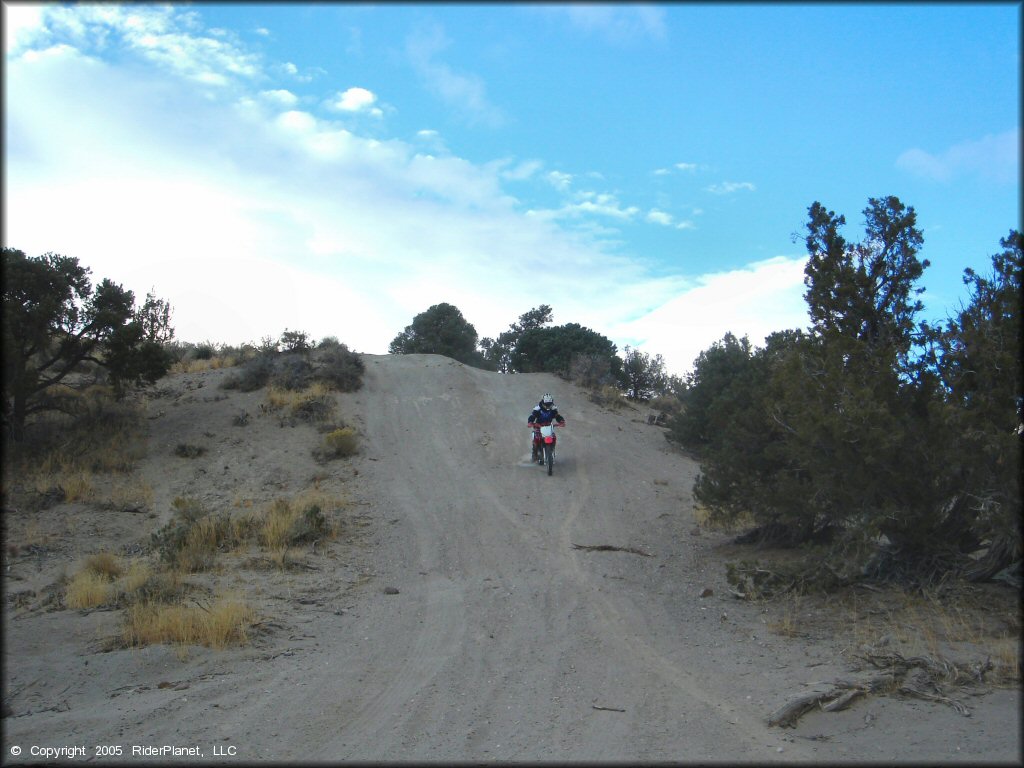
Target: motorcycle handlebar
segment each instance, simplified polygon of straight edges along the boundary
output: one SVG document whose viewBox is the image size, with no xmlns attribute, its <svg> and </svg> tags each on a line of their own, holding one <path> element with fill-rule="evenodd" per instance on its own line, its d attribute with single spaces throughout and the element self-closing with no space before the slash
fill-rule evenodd
<svg viewBox="0 0 1024 768">
<path fill-rule="evenodd" d="M 532 429 L 538 429 L 543 426 L 563 427 L 566 426 L 565 423 L 553 422 L 546 424 L 528 423 L 527 426 Z"/>
</svg>

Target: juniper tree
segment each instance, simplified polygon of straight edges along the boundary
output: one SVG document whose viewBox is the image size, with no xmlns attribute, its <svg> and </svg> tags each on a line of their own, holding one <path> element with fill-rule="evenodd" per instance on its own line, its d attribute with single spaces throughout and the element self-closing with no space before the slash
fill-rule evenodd
<svg viewBox="0 0 1024 768">
<path fill-rule="evenodd" d="M 50 253 L 30 258 L 18 249 L 3 248 L 3 421 L 14 439 L 22 439 L 27 419 L 34 413 L 63 408 L 63 400 L 54 396 L 56 388 L 89 363 L 106 370 L 116 391 L 121 394 L 127 385 L 155 381 L 168 371 L 170 356 L 163 345 L 174 336 L 169 323 L 170 306 L 150 293 L 142 306 L 136 309 L 134 294 L 106 278 L 94 288 L 90 280 L 91 269 L 80 265 L 76 258 Z"/>
</svg>

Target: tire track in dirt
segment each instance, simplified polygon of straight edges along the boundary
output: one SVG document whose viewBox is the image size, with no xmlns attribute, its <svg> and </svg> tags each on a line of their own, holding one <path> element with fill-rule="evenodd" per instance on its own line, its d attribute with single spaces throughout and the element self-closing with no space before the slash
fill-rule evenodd
<svg viewBox="0 0 1024 768">
<path fill-rule="evenodd" d="M 417 574 L 428 574 L 417 589 L 402 590 L 415 597 L 413 620 L 392 616 L 393 627 L 386 638 L 375 638 L 375 655 L 381 657 L 372 674 L 366 676 L 366 689 L 360 695 L 357 713 L 340 723 L 338 732 L 325 747 L 325 754 L 345 755 L 353 745 L 360 749 L 384 743 L 409 715 L 409 705 L 451 659 L 466 631 L 463 588 L 458 581 L 441 573 L 445 568 L 443 548 L 447 539 L 433 499 L 417 492 L 424 469 L 404 459 L 400 450 L 390 457 L 375 456 L 387 475 L 388 496 L 379 502 L 389 517 L 402 521 L 404 543 L 402 555 Z M 393 390 L 389 378 L 375 376 L 372 367 L 367 374 L 366 390 L 377 394 L 363 412 L 365 436 L 375 453 L 400 447 L 407 442 L 406 432 L 417 426 L 409 421 L 424 420 L 432 399 L 422 395 L 404 402 L 402 396 Z M 428 440 L 427 455 L 447 466 L 434 465 L 434 472 L 451 471 L 453 461 L 442 433 L 431 429 L 420 430 L 419 440 Z"/>
<path fill-rule="evenodd" d="M 523 460 L 529 442 L 524 419 L 539 389 L 570 388 L 545 375 L 502 376 L 478 371 L 432 356 L 408 356 L 367 372 L 364 413 L 366 438 L 372 459 L 362 475 L 380 494 L 377 516 L 397 520 L 382 551 L 381 584 L 402 582 L 401 594 L 376 611 L 375 643 L 363 675 L 365 690 L 351 693 L 336 735 L 323 744 L 323 755 L 354 759 L 637 759 L 678 759 L 679 755 L 745 758 L 765 755 L 766 734 L 763 725 L 729 707 L 716 690 L 668 658 L 640 635 L 617 585 L 599 578 L 572 547 L 574 534 L 589 533 L 599 519 L 602 533 L 626 540 L 635 535 L 637 522 L 614 511 L 611 499 L 637 496 L 636 479 L 623 474 L 606 430 L 623 419 L 602 413 L 575 390 L 578 429 L 566 443 L 553 477 Z M 606 700 L 628 711 L 611 715 L 593 709 Z M 679 733 L 680 717 L 688 718 L 690 732 Z"/>
<path fill-rule="evenodd" d="M 734 740 L 741 737 L 752 754 L 763 754 L 766 728 L 763 722 L 728 705 L 728 691 L 709 689 L 706 682 L 700 680 L 658 651 L 636 631 L 636 627 L 617 607 L 613 598 L 593 588 L 593 582 L 590 573 L 581 563 L 579 551 L 572 547 L 573 536 L 584 507 L 593 500 L 585 489 L 577 494 L 559 530 L 560 549 L 565 552 L 572 572 L 582 588 L 592 587 L 589 591 L 593 607 L 599 616 L 603 637 L 614 645 L 621 656 L 634 659 L 655 678 L 669 683 L 687 698 L 697 702 L 719 720 L 718 729 L 726 731 L 725 737 Z M 589 465 L 582 463 L 580 469 L 580 486 L 584 489 L 591 487 Z M 810 757 L 810 754 L 791 744 L 790 757 Z"/>
</svg>

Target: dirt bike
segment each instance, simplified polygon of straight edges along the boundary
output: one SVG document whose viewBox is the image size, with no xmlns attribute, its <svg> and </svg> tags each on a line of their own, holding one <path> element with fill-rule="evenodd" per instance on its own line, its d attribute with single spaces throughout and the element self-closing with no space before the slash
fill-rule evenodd
<svg viewBox="0 0 1024 768">
<path fill-rule="evenodd" d="M 531 460 L 547 466 L 548 475 L 552 474 L 555 455 L 555 449 L 557 440 L 554 429 L 555 426 L 564 426 L 563 424 L 553 423 L 546 424 L 527 424 L 534 432 Z"/>
</svg>

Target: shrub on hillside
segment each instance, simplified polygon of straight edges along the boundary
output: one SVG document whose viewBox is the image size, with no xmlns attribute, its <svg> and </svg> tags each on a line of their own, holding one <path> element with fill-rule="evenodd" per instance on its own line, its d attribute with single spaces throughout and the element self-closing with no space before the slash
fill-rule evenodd
<svg viewBox="0 0 1024 768">
<path fill-rule="evenodd" d="M 274 360 L 271 354 L 260 354 L 248 361 L 239 369 L 222 381 L 221 387 L 225 389 L 236 389 L 242 392 L 252 392 L 267 385 L 274 370 Z"/>
<path fill-rule="evenodd" d="M 616 409 L 624 407 L 627 403 L 623 394 L 618 388 L 610 385 L 605 385 L 603 387 L 592 389 L 589 395 L 589 401 L 603 407 Z"/>
<path fill-rule="evenodd" d="M 293 331 L 285 329 L 280 339 L 280 347 L 286 352 L 304 352 L 310 350 L 312 347 L 311 339 L 307 333 L 303 331 Z"/>
<path fill-rule="evenodd" d="M 258 534 L 259 542 L 276 556 L 272 558 L 280 565 L 285 565 L 287 560 L 287 551 L 294 545 L 315 542 L 333 535 L 332 530 L 323 512 L 324 505 L 321 499 L 294 499 L 290 501 L 283 499 L 277 499 L 271 503 Z"/>
<path fill-rule="evenodd" d="M 335 405 L 334 396 L 327 391 L 325 384 L 319 383 L 313 385 L 308 389 L 294 395 L 291 405 L 291 414 L 301 420 L 313 423 L 324 423 L 330 419 L 334 411 Z"/>
<path fill-rule="evenodd" d="M 160 556 L 162 560 L 187 572 L 201 571 L 211 567 L 217 552 L 226 547 L 237 546 L 247 538 L 252 522 L 246 518 L 234 520 L 224 512 L 213 516 L 197 499 L 177 497 L 172 504 L 176 513 L 175 518 L 151 535 L 151 546 Z"/>
<path fill-rule="evenodd" d="M 196 346 L 193 351 L 193 359 L 200 360 L 210 360 L 216 353 L 215 346 L 209 342 L 204 342 Z"/>
<path fill-rule="evenodd" d="M 313 373 L 313 367 L 307 358 L 299 353 L 284 353 L 277 356 L 273 363 L 273 369 L 269 379 L 270 384 L 282 389 L 297 391 L 305 389 L 312 383 Z"/>
<path fill-rule="evenodd" d="M 612 372 L 608 357 L 604 355 L 578 353 L 571 356 L 566 376 L 569 380 L 587 389 L 596 390 L 611 388 L 618 391 L 614 385 L 618 382 Z"/>
<path fill-rule="evenodd" d="M 343 392 L 350 392 L 357 391 L 362 385 L 362 377 L 365 371 L 365 365 L 357 354 L 351 352 L 345 344 L 337 344 L 321 353 L 315 374 L 315 378 L 324 382 L 336 389 Z"/>
<path fill-rule="evenodd" d="M 185 443 L 178 443 L 174 451 L 176 456 L 184 458 L 196 458 L 204 454 L 206 451 L 206 447 Z"/>
<path fill-rule="evenodd" d="M 151 294 L 138 306 L 133 293 L 107 278 L 93 287 L 89 270 L 74 258 L 51 253 L 31 258 L 18 249 L 2 248 L 2 285 L 3 405 L 0 421 L 5 437 L 20 443 L 27 437 L 26 428 L 44 412 L 61 412 L 63 398 L 53 398 L 54 393 L 71 388 L 79 373 L 87 375 L 86 367 L 101 366 L 119 398 L 134 386 L 154 383 L 166 374 L 173 360 L 163 347 L 175 334 L 169 323 L 171 307 Z"/>
<path fill-rule="evenodd" d="M 308 350 L 301 352 L 287 352 L 263 351 L 250 359 L 223 381 L 221 388 L 250 392 L 269 385 L 285 390 L 298 391 L 306 389 L 315 381 L 320 381 L 334 389 L 345 392 L 357 391 L 361 386 L 365 367 L 361 359 L 344 344 L 333 342 L 322 344 L 311 358 Z"/>
<path fill-rule="evenodd" d="M 316 460 L 322 462 L 338 458 L 345 458 L 358 453 L 358 435 L 352 427 L 342 427 L 327 433 L 324 437 L 323 444 L 314 449 L 313 454 Z"/>
</svg>

